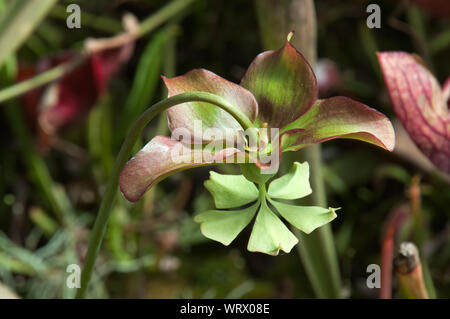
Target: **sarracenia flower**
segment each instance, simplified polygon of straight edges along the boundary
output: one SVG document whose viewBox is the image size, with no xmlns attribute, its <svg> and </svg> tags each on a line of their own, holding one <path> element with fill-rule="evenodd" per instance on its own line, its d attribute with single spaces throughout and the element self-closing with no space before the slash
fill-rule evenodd
<svg viewBox="0 0 450 319">
<path fill-rule="evenodd" d="M 286 204 L 278 201 L 296 199 L 310 194 L 308 164 L 295 163 L 290 173 L 272 181 L 266 191 L 266 181 L 276 173 L 277 168 L 262 160 L 263 155 L 270 155 L 271 164 L 279 160 L 281 151 L 294 151 L 304 147 L 337 138 L 350 138 L 364 141 L 392 151 L 394 147 L 394 133 L 391 123 L 383 114 L 361 103 L 345 97 L 337 97 L 321 100 L 317 99 L 317 83 L 313 70 L 302 55 L 289 43 L 292 32 L 281 49 L 260 53 L 252 62 L 239 85 L 230 82 L 207 70 L 195 69 L 182 76 L 163 79 L 171 97 L 182 93 L 196 91 L 212 93 L 221 97 L 240 110 L 252 123 L 258 140 L 256 146 L 251 143 L 252 134 L 242 134 L 243 128 L 235 118 L 222 109 L 204 102 L 190 102 L 170 107 L 167 112 L 172 137 L 156 136 L 126 164 L 120 176 L 119 185 L 124 196 L 131 201 L 137 201 L 153 184 L 174 173 L 188 168 L 216 163 L 240 163 L 243 175 L 222 175 L 213 173 L 205 185 L 214 197 L 217 208 L 237 208 L 247 204 L 244 208 L 232 211 L 209 211 L 196 216 L 204 235 L 227 245 L 248 225 L 256 214 L 256 218 L 248 249 L 274 255 L 281 249 L 288 253 L 298 240 L 270 209 L 268 202 L 291 224 L 307 233 L 335 218 L 335 210 L 316 207 L 303 207 Z M 230 140 L 235 142 L 229 147 Z M 239 160 L 245 159 L 246 164 Z"/>
<path fill-rule="evenodd" d="M 448 110 L 448 103 L 450 95 L 450 77 L 446 82 L 442 89 L 434 76 L 427 68 L 419 57 L 405 52 L 380 52 L 378 57 L 391 102 L 397 115 L 411 138 L 422 152 L 440 169 L 446 173 L 450 173 L 450 116 Z"/>
</svg>

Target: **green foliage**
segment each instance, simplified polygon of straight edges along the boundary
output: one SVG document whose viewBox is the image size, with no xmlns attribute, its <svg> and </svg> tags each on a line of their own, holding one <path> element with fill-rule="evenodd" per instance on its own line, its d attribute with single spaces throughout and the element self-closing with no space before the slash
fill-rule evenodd
<svg viewBox="0 0 450 319">
<path fill-rule="evenodd" d="M 201 224 L 201 230 L 205 237 L 218 241 L 225 245 L 229 245 L 237 236 L 250 222 L 254 216 L 260 203 L 258 202 L 248 208 L 240 210 L 224 211 L 216 210 L 212 210 L 204 212 L 195 216 L 195 221 Z"/>
<path fill-rule="evenodd" d="M 1 102 L 2 147 L 0 153 L 0 282 L 23 298 L 73 298 L 73 290 L 65 288 L 66 267 L 84 257 L 92 226 L 118 146 L 123 140 L 131 121 L 153 102 L 167 95 L 159 78 L 160 74 L 170 77 L 203 66 L 238 84 L 246 68 L 261 48 L 256 16 L 248 1 L 198 0 L 181 10 L 181 15 L 155 20 L 160 27 L 137 41 L 132 59 L 113 80 L 105 95 L 96 105 L 86 121 L 82 119 L 59 135 L 56 146 L 46 153 L 38 146 L 38 134 L 31 125 L 23 96 L 18 96 L 9 104 Z M 202 235 L 200 227 L 188 212 L 214 211 L 223 214 L 252 207 L 258 200 L 226 209 L 214 207 L 214 199 L 202 184 L 208 177 L 207 167 L 175 174 L 158 184 L 155 194 L 146 194 L 138 205 L 116 200 L 104 243 L 101 248 L 88 298 L 314 298 L 304 267 L 293 252 L 276 257 L 246 251 L 258 208 L 249 224 L 227 247 Z M 438 297 L 450 297 L 449 264 L 450 248 L 448 229 L 450 195 L 448 181 L 437 174 L 414 153 L 387 153 L 363 144 L 340 140 L 323 145 L 323 169 L 329 206 L 346 208 L 331 224 L 335 236 L 345 296 L 352 298 L 377 298 L 377 290 L 364 288 L 367 264 L 380 262 L 380 239 L 386 219 L 393 207 L 399 204 L 411 205 L 410 186 L 413 177 L 420 174 L 420 224 L 410 224 L 400 237 L 409 240 L 412 232 L 419 236 L 424 254 L 424 276 L 432 278 Z M 345 95 L 363 101 L 394 118 L 384 85 L 376 75 L 373 47 L 381 50 L 428 51 L 437 76 L 442 83 L 450 73 L 450 22 L 422 11 L 425 39 L 417 39 L 408 8 L 398 1 L 379 0 L 382 11 L 382 30 L 369 32 L 360 26 L 367 16 L 364 9 L 371 1 L 354 2 L 316 1 L 319 58 L 334 60 L 342 76 L 342 82 L 329 93 L 319 93 L 320 99 L 332 95 Z M 1 46 L 3 54 L 21 42 L 7 57 L 1 72 L 1 90 L 8 88 L 16 78 L 17 61 L 24 66 L 37 64 L 42 58 L 81 48 L 86 37 L 101 38 L 121 33 L 123 29 L 120 19 L 124 12 L 132 12 L 141 20 L 156 13 L 169 2 L 165 0 L 120 2 L 112 6 L 110 1 L 60 0 L 26 38 L 18 37 L 15 29 L 13 42 Z M 308 209 L 310 224 L 300 218 L 314 193 L 298 200 L 275 200 L 273 184 L 267 183 L 269 198 L 266 202 L 271 214 L 265 211 L 263 217 L 283 217 L 290 224 L 298 221 L 298 227 L 304 232 L 314 227 L 315 219 L 332 218 L 332 210 L 321 208 Z M 82 9 L 82 29 L 70 30 L 66 27 L 66 5 L 78 2 Z M 299 161 L 299 154 L 287 152 L 283 156 L 284 167 L 279 170 L 286 174 L 291 167 L 289 161 Z M 315 240 L 318 229 L 307 235 L 292 231 L 300 241 L 296 248 L 305 248 L 307 239 Z M 224 165 L 216 168 L 223 174 L 240 174 L 238 166 Z M 0 0 L 0 10 L 25 2 L 14 0 Z M 167 135 L 167 116 L 161 113 L 161 128 L 159 135 Z M 276 250 L 281 238 L 274 236 L 268 242 L 273 245 L 266 250 Z M 270 47 L 275 50 L 286 40 L 283 33 Z M 176 71 L 167 72 L 164 66 L 170 60 Z M 223 227 L 210 232 L 213 236 L 232 228 Z M 153 123 L 148 128 L 149 137 L 158 129 Z M 311 249 L 321 260 L 325 252 Z M 313 263 L 312 269 L 323 270 L 322 264 Z M 287 215 L 279 207 L 290 204 Z M 63 222 L 58 217 L 57 210 L 63 212 Z M 170 52 L 165 49 L 169 42 L 173 47 Z"/>
<path fill-rule="evenodd" d="M 268 202 L 273 205 L 280 215 L 293 226 L 308 234 L 315 229 L 328 223 L 336 218 L 335 209 L 328 209 L 317 207 L 307 207 L 287 204 L 273 200 L 272 198 L 289 200 L 302 198 L 312 193 L 309 183 L 309 167 L 307 162 L 302 164 L 295 162 L 287 174 L 276 179 L 271 182 L 266 193 L 265 179 L 257 187 L 243 175 L 224 175 L 214 172 L 210 172 L 210 179 L 205 182 L 205 186 L 211 194 L 217 208 L 227 208 L 235 210 L 209 210 L 195 216 L 195 221 L 200 223 L 203 235 L 213 240 L 218 241 L 225 245 L 229 245 L 250 222 L 258 210 L 248 244 L 248 251 L 259 252 L 275 256 L 282 250 L 288 253 L 299 241 L 272 210 L 268 205 Z M 252 180 L 258 175 L 263 175 L 254 168 L 252 176 Z M 249 207 L 240 210 L 236 208 L 255 202 Z"/>
</svg>

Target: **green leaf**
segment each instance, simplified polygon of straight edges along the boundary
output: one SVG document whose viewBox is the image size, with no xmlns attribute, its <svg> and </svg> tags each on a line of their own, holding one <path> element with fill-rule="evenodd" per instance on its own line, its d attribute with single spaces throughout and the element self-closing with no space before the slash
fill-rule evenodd
<svg viewBox="0 0 450 319">
<path fill-rule="evenodd" d="M 281 49 L 272 51 L 267 51 L 260 54 L 253 60 L 240 84 L 253 93 L 258 103 L 259 108 L 258 121 L 260 125 L 266 122 L 270 128 L 282 128 L 289 123 L 293 121 L 309 110 L 317 98 L 317 84 L 315 76 L 310 66 L 304 57 L 287 41 Z"/>
<path fill-rule="evenodd" d="M 361 103 L 346 97 L 338 96 L 322 100 L 318 100 L 310 110 L 300 118 L 283 129 L 282 134 L 281 146 L 283 151 L 294 151 L 309 145 L 321 143 L 336 138 L 343 138 L 356 139 L 376 145 L 390 151 L 393 150 L 395 143 L 395 134 L 391 123 L 385 115 Z"/>
<path fill-rule="evenodd" d="M 9 1 L 9 6 L 2 13 L 0 17 L 0 67 L 7 57 L 14 53 L 32 32 L 45 16 L 56 2 L 56 0 L 42 0 L 38 1 L 22 0 Z"/>
<path fill-rule="evenodd" d="M 304 197 L 312 193 L 312 191 L 309 182 L 309 164 L 305 162 L 301 164 L 295 161 L 289 173 L 283 176 L 272 181 L 269 186 L 268 191 L 269 196 L 273 198 L 292 200 Z"/>
<path fill-rule="evenodd" d="M 296 206 L 269 200 L 271 204 L 275 207 L 282 217 L 295 227 L 308 234 L 317 228 L 322 226 L 328 223 L 337 217 L 335 209 L 331 208 L 328 209 L 320 207 L 312 206 Z"/>
<path fill-rule="evenodd" d="M 277 216 L 271 211 L 266 202 L 263 202 L 257 215 L 248 245 L 248 250 L 254 252 L 259 252 L 275 256 L 278 255 L 280 249 L 287 253 L 298 243 L 298 240 Z"/>
<path fill-rule="evenodd" d="M 225 245 L 229 245 L 250 222 L 254 216 L 259 205 L 259 201 L 252 206 L 245 209 L 233 211 L 210 210 L 195 216 L 194 220 L 200 224 L 201 230 L 204 236 L 213 240 L 220 242 Z"/>
<path fill-rule="evenodd" d="M 242 175 L 225 175 L 210 171 L 210 178 L 204 184 L 213 197 L 216 208 L 223 209 L 239 207 L 250 203 L 256 200 L 258 197 L 259 192 L 255 185 L 249 181 Z"/>
</svg>

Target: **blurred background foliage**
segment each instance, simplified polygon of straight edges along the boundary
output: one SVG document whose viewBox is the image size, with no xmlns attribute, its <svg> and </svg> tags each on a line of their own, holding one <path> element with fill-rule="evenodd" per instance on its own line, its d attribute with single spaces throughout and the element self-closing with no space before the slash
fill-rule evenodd
<svg viewBox="0 0 450 319">
<path fill-rule="evenodd" d="M 130 125 L 143 110 L 166 95 L 159 75 L 174 76 L 200 66 L 238 83 L 250 62 L 263 49 L 253 2 L 244 0 L 194 0 L 136 41 L 132 57 L 111 80 L 106 93 L 99 98 L 86 117 L 63 129 L 49 150 L 40 149 L 37 135 L 25 120 L 26 110 L 22 97 L 2 103 L 0 165 L 0 297 L 5 287 L 22 298 L 72 297 L 74 292 L 65 285 L 67 264 L 79 263 L 86 250 L 88 237 L 114 159 Z M 171 176 L 153 189 L 138 204 L 131 204 L 121 197 L 116 201 L 88 297 L 163 298 L 301 298 L 314 296 L 296 252 L 275 257 L 248 252 L 246 248 L 248 233 L 242 234 L 228 247 L 204 238 L 192 218 L 193 213 L 213 208 L 212 199 L 202 185 L 210 169 L 205 167 Z M 389 153 L 355 141 L 338 140 L 323 145 L 325 179 L 330 206 L 343 208 L 332 222 L 346 297 L 376 298 L 379 290 L 366 288 L 366 265 L 380 262 L 382 236 L 389 216 L 402 205 L 420 215 L 421 223 L 417 233 L 419 245 L 439 297 L 450 297 L 450 188 L 447 180 L 429 169 L 416 154 Z M 381 6 L 382 29 L 365 28 L 366 6 L 374 1 L 348 1 L 316 0 L 318 30 L 318 58 L 331 60 L 337 68 L 338 81 L 321 96 L 346 95 L 361 101 L 394 118 L 375 55 L 375 51 L 398 50 L 416 52 L 424 58 L 441 82 L 450 74 L 450 49 L 449 18 L 441 18 L 406 1 L 385 0 L 376 2 Z M 80 50 L 86 38 L 110 37 L 122 31 L 121 16 L 131 11 L 141 22 L 170 2 L 163 0 L 72 1 L 58 1 L 15 53 L 15 60 L 30 65 L 68 49 Z M 82 10 L 80 29 L 67 29 L 66 5 L 78 3 Z M 157 133 L 167 132 L 166 118 L 162 117 L 147 127 L 144 143 Z M 1 88 L 7 87 L 13 80 L 5 63 L 1 76 Z M 238 172 L 236 166 L 222 166 L 220 171 L 229 173 Z M 2 1 L 2 11 L 9 1 Z M 398 290 L 394 281 L 394 296 Z"/>
</svg>

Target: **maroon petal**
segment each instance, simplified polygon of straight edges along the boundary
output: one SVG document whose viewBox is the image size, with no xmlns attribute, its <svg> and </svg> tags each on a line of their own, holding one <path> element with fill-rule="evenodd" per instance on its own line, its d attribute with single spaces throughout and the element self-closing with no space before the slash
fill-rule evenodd
<svg viewBox="0 0 450 319">
<path fill-rule="evenodd" d="M 450 120 L 448 112 L 448 107 L 442 91 L 436 79 L 426 67 L 412 55 L 404 52 L 383 52 L 378 54 L 378 57 L 390 98 L 396 113 L 411 138 L 425 155 L 439 168 L 445 172 L 450 173 Z"/>
<path fill-rule="evenodd" d="M 170 97 L 179 94 L 192 91 L 197 91 L 213 93 L 222 97 L 235 106 L 241 109 L 244 114 L 248 116 L 250 120 L 254 121 L 258 112 L 258 105 L 253 95 L 246 89 L 238 85 L 228 81 L 209 71 L 204 69 L 194 69 L 184 75 L 172 78 L 163 77 L 166 86 Z M 198 141 L 202 141 L 204 136 L 198 136 L 194 121 L 201 121 L 203 130 L 211 128 L 218 129 L 224 132 L 226 128 L 237 130 L 242 129 L 238 122 L 229 114 L 225 111 L 216 106 L 202 102 L 190 102 L 174 106 L 167 110 L 169 123 L 169 127 L 172 132 L 178 128 L 187 129 L 191 136 Z"/>
<path fill-rule="evenodd" d="M 179 171 L 190 168 L 218 163 L 234 163 L 234 157 L 239 151 L 234 148 L 227 148 L 215 153 L 204 150 L 201 147 L 197 149 L 165 136 L 156 136 L 142 149 L 131 159 L 127 162 L 122 171 L 119 180 L 119 186 L 122 193 L 128 200 L 133 202 L 138 201 L 149 188 L 155 183 Z"/>
</svg>

